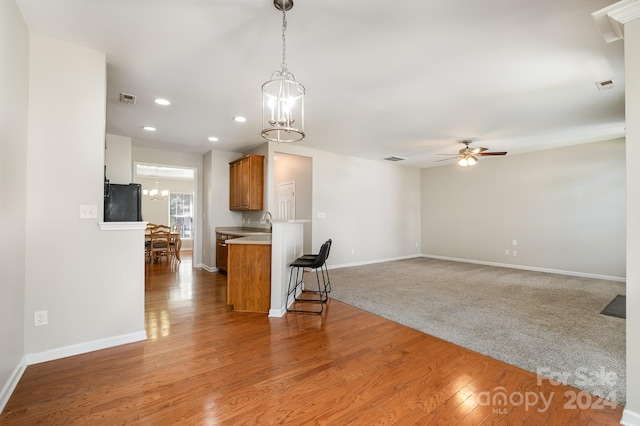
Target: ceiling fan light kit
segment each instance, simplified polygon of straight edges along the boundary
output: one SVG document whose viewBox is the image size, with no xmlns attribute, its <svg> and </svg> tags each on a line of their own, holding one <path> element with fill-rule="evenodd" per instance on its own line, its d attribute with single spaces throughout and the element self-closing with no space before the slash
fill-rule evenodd
<svg viewBox="0 0 640 426">
<path fill-rule="evenodd" d="M 477 164 L 477 159 L 478 158 L 473 155 L 469 154 L 464 156 L 458 161 L 458 165 L 462 166 L 463 167 L 473 166 L 473 165 Z"/>
<path fill-rule="evenodd" d="M 281 69 L 273 72 L 270 80 L 262 84 L 262 130 L 260 134 L 265 140 L 281 143 L 299 142 L 305 138 L 304 124 L 304 102 L 305 90 L 304 86 L 296 81 L 294 75 L 287 69 L 286 60 L 286 41 L 285 34 L 287 26 L 286 11 L 293 7 L 293 0 L 273 0 L 274 5 L 277 9 L 282 11 L 282 58 Z"/>
</svg>

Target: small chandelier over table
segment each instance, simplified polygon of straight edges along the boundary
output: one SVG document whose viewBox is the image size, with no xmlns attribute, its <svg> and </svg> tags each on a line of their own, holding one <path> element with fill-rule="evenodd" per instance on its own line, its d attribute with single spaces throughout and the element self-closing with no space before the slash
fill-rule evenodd
<svg viewBox="0 0 640 426">
<path fill-rule="evenodd" d="M 169 190 L 159 190 L 158 173 L 156 168 L 155 184 L 153 189 L 149 190 L 145 189 L 142 190 L 143 195 L 148 197 L 151 200 L 165 200 L 169 194 Z"/>
<path fill-rule="evenodd" d="M 290 10 L 293 6 L 293 0 L 273 0 L 274 5 L 277 9 L 282 11 L 282 58 L 281 69 L 273 72 L 270 80 L 262 84 L 262 127 L 261 136 L 269 141 L 289 143 L 303 140 L 305 136 L 304 125 L 304 102 L 305 90 L 304 86 L 296 81 L 294 76 L 288 69 L 286 63 L 286 41 L 285 34 L 287 27 L 286 11 Z"/>
</svg>

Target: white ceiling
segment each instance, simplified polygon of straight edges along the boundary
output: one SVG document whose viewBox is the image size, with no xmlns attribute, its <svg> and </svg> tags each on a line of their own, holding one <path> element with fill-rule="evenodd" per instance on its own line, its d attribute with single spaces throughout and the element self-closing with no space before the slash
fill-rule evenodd
<svg viewBox="0 0 640 426">
<path fill-rule="evenodd" d="M 368 0 L 295 0 L 295 6 L 287 15 L 287 67 L 306 88 L 306 138 L 298 145 L 377 160 L 394 155 L 408 158 L 402 164 L 419 167 L 443 165 L 441 153 L 456 153 L 463 138 L 492 150 L 518 153 L 624 136 L 624 89 L 623 42 L 605 43 L 590 14 L 615 2 L 610 0 L 409 0 L 402 2 L 376 2 Z M 107 133 L 132 137 L 135 145 L 202 154 L 211 149 L 242 152 L 261 144 L 261 86 L 281 64 L 281 13 L 267 0 L 16 0 L 31 31 L 105 52 L 108 64 Z M 137 103 L 129 106 L 118 101 L 121 92 L 137 95 Z M 615 88 L 598 92 L 595 82 L 614 78 Z M 157 96 L 171 100 L 172 106 L 160 107 L 152 102 Z M 243 125 L 232 121 L 236 114 L 248 117 Z M 158 129 L 150 134 L 140 128 L 148 124 Z M 206 139 L 213 135 L 220 139 L 213 144 Z"/>
</svg>

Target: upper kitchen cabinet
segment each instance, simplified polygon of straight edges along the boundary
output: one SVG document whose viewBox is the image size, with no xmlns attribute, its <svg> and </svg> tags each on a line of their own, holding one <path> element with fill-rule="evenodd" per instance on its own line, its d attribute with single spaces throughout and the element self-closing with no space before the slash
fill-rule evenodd
<svg viewBox="0 0 640 426">
<path fill-rule="evenodd" d="M 251 154 L 234 161 L 230 163 L 230 210 L 263 210 L 264 186 L 264 156 Z"/>
</svg>

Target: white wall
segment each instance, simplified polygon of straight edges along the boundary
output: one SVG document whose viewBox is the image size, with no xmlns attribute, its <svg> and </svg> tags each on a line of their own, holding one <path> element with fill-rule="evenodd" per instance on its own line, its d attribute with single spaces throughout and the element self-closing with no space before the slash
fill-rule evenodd
<svg viewBox="0 0 640 426">
<path fill-rule="evenodd" d="M 116 340 L 120 342 L 128 336 L 144 337 L 144 266 L 143 231 L 104 232 L 99 230 L 98 221 L 102 219 L 106 89 L 106 66 L 104 53 L 32 34 L 30 47 L 29 102 L 26 233 L 26 254 L 25 350 L 27 354 L 68 353 L 64 348 L 92 350 Z M 97 219 L 79 219 L 79 205 L 94 205 L 98 207 Z M 48 325 L 39 327 L 33 326 L 33 313 L 40 310 L 48 310 Z"/>
<path fill-rule="evenodd" d="M 484 158 L 474 167 L 462 168 L 455 165 L 422 169 L 422 252 L 428 255 L 509 264 L 617 278 L 625 277 L 625 140 L 619 140 L 600 142 L 497 158 Z M 517 251 L 517 257 L 505 255 L 505 249 Z M 517 239 L 517 246 L 512 245 L 512 239 Z"/>
<path fill-rule="evenodd" d="M 0 94 L 0 176 L 0 221 L 3 225 L 3 242 L 0 249 L 0 411 L 2 410 L 21 373 L 21 361 L 24 355 L 25 291 L 26 178 L 27 162 L 27 139 L 29 52 L 29 34 L 14 0 L 0 1 Z"/>
<path fill-rule="evenodd" d="M 134 139 L 132 150 L 132 163 L 144 163 L 162 166 L 173 166 L 191 168 L 195 169 L 195 181 L 194 218 L 193 231 L 194 235 L 193 248 L 193 266 L 202 266 L 202 214 L 203 174 L 203 155 L 198 155 L 174 152 L 170 151 L 153 149 L 136 146 Z M 146 216 L 143 220 L 147 221 Z"/>
<path fill-rule="evenodd" d="M 132 139 L 128 137 L 107 134 L 105 144 L 105 156 L 106 176 L 109 180 L 111 184 L 128 184 L 133 182 L 132 177 L 131 147 Z"/>
<path fill-rule="evenodd" d="M 269 143 L 269 162 L 276 152 L 305 156 L 313 158 L 312 199 L 312 247 L 318 247 L 330 237 L 333 241 L 329 265 L 333 267 L 368 263 L 418 255 L 420 236 L 420 170 L 390 163 L 369 160 L 306 148 L 297 144 L 285 144 Z M 274 182 L 273 170 L 270 166 L 267 178 L 269 188 L 273 188 Z M 274 197 L 269 197 L 269 211 L 276 211 Z M 325 219 L 317 219 L 317 213 L 325 213 Z"/>
<path fill-rule="evenodd" d="M 625 419 L 631 424 L 640 425 L 640 362 L 640 313 L 637 308 L 640 304 L 640 236 L 640 170 L 638 166 L 640 160 L 640 18 L 624 25 L 625 71 L 626 76 L 625 101 L 627 141 L 626 151 L 627 169 L 627 302 L 626 338 L 627 380 Z"/>
<path fill-rule="evenodd" d="M 204 177 L 205 187 L 203 193 L 203 251 L 203 266 L 209 270 L 214 270 L 216 262 L 215 227 L 223 227 L 242 226 L 242 213 L 229 210 L 229 198 L 230 194 L 229 163 L 243 155 L 239 153 L 212 150 L 204 156 Z"/>
</svg>

